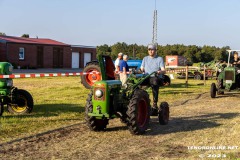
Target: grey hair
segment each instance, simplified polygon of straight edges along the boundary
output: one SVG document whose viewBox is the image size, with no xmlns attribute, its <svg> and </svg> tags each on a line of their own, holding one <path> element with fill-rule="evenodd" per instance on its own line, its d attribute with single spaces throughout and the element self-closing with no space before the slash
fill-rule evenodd
<svg viewBox="0 0 240 160">
<path fill-rule="evenodd" d="M 129 57 L 127 55 L 123 55 L 123 59 L 125 59 Z"/>
</svg>

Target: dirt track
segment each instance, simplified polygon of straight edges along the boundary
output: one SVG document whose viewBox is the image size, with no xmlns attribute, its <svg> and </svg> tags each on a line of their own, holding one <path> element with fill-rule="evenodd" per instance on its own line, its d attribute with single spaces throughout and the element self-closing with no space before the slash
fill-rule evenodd
<svg viewBox="0 0 240 160">
<path fill-rule="evenodd" d="M 111 120 L 106 132 L 90 132 L 82 121 L 75 125 L 49 132 L 8 143 L 0 145 L 0 159 L 141 159 L 186 158 L 190 156 L 187 147 L 184 143 L 185 134 L 199 134 L 194 131 L 197 131 L 217 127 L 221 125 L 217 120 L 230 119 L 240 115 L 240 95 L 231 94 L 229 97 L 225 96 L 214 99 L 209 98 L 209 93 L 204 93 L 187 100 L 181 101 L 177 101 L 170 105 L 171 118 L 169 124 L 165 126 L 159 126 L 157 118 L 152 117 L 149 129 L 145 135 L 139 136 L 134 136 L 130 134 L 126 126 L 117 119 Z M 229 109 L 233 106 L 235 106 L 232 111 Z M 229 102 L 231 102 L 231 106 L 229 106 Z M 186 112 L 179 112 L 184 110 Z"/>
</svg>

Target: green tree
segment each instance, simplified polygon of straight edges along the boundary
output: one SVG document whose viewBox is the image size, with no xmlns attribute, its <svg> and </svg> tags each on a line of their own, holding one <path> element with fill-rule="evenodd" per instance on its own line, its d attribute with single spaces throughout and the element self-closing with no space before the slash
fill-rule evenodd
<svg viewBox="0 0 240 160">
<path fill-rule="evenodd" d="M 20 37 L 29 38 L 29 34 L 24 34 Z"/>
<path fill-rule="evenodd" d="M 97 46 L 97 53 L 100 54 L 105 54 L 110 55 L 111 53 L 111 46 L 110 48 L 107 44 L 103 44 L 105 45 Z"/>
<path fill-rule="evenodd" d="M 6 35 L 4 32 L 0 32 L 1 37 L 2 36 L 6 36 Z"/>
</svg>

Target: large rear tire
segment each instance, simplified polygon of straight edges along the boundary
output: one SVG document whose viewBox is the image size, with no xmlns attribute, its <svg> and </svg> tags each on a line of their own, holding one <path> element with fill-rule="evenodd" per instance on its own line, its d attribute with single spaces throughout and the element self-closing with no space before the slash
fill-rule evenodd
<svg viewBox="0 0 240 160">
<path fill-rule="evenodd" d="M 93 107 L 92 103 L 92 99 L 93 93 L 91 92 L 88 96 L 85 108 L 85 120 L 89 129 L 95 131 L 101 131 L 105 129 L 107 125 L 109 120 L 107 119 L 96 119 L 96 117 L 93 117 L 88 115 L 89 112 L 92 112 Z"/>
<path fill-rule="evenodd" d="M 131 99 L 130 100 L 128 107 L 127 114 L 128 123 L 128 127 L 131 133 L 135 135 L 142 134 L 143 134 L 148 127 L 150 118 L 150 101 L 149 96 L 147 92 L 141 89 L 136 89 Z"/>
<path fill-rule="evenodd" d="M 102 78 L 101 71 L 98 63 L 96 62 L 91 62 L 93 63 L 90 63 L 83 69 L 83 73 L 86 73 L 86 75 L 82 75 L 81 78 L 81 82 L 85 88 L 90 89 L 91 89 L 93 84 L 97 81 L 100 81 Z"/>
<path fill-rule="evenodd" d="M 217 89 L 215 83 L 213 83 L 211 84 L 211 88 L 210 92 L 211 98 L 215 98 L 216 96 Z"/>
<path fill-rule="evenodd" d="M 160 105 L 160 110 L 158 116 L 159 122 L 161 125 L 165 125 L 168 124 L 169 120 L 169 106 L 167 102 L 162 102 Z"/>
<path fill-rule="evenodd" d="M 16 99 L 14 103 L 11 103 L 7 104 L 8 111 L 11 113 L 16 114 L 20 114 L 31 113 L 34 104 L 33 99 L 31 95 L 28 91 L 22 89 L 18 89 L 15 94 L 16 94 Z"/>
</svg>

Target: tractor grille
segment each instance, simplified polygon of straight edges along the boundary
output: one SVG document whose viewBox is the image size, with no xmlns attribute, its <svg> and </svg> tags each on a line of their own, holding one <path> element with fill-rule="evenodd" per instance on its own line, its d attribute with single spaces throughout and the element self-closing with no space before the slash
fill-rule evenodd
<svg viewBox="0 0 240 160">
<path fill-rule="evenodd" d="M 230 80 L 234 81 L 234 72 L 232 71 L 225 71 L 225 78 L 226 80 Z"/>
</svg>

